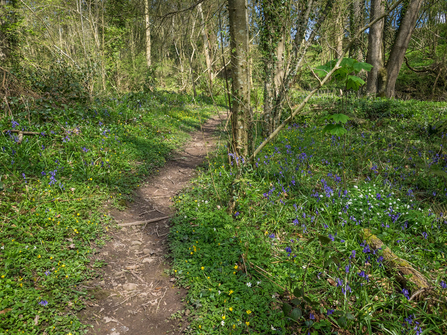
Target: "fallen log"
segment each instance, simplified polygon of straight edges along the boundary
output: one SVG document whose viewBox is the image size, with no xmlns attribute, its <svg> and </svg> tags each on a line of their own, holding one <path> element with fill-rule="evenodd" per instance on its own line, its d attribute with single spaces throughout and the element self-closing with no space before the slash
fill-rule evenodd
<svg viewBox="0 0 447 335">
<path fill-rule="evenodd" d="M 393 253 L 389 247 L 385 246 L 383 242 L 368 229 L 364 228 L 363 231 L 363 237 L 367 244 L 374 250 L 381 249 L 385 265 L 388 270 L 392 271 L 398 281 L 404 286 L 406 286 L 410 283 L 416 286 L 419 293 L 422 293 L 431 289 L 431 285 L 425 276 L 411 266 L 409 262 L 399 257 Z"/>
</svg>

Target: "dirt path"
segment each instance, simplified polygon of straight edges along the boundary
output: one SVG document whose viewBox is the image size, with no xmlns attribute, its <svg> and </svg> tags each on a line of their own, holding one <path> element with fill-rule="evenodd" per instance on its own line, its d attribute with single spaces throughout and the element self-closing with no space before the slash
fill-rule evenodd
<svg viewBox="0 0 447 335">
<path fill-rule="evenodd" d="M 155 223 L 125 227 L 115 230 L 110 235 L 111 239 L 95 256 L 98 261 L 103 261 L 108 264 L 103 270 L 102 278 L 85 284 L 89 289 L 90 294 L 95 295 L 96 299 L 81 315 L 83 322 L 95 326 L 87 333 L 97 335 L 143 335 L 180 334 L 187 325 L 182 319 L 184 315 L 182 299 L 186 296 L 186 291 L 175 286 L 175 279 L 168 276 L 169 264 L 169 253 L 167 243 L 167 235 L 170 229 L 169 218 Z M 160 169 L 159 174 L 150 178 L 144 186 L 136 190 L 133 204 L 125 211 L 111 210 L 110 213 L 118 223 L 127 223 L 174 215 L 171 198 L 183 189 L 194 175 L 197 166 L 202 164 L 208 152 L 214 149 L 216 140 L 215 133 L 220 122 L 219 116 L 214 116 L 198 131 L 192 134 L 192 138 L 183 149 L 175 153 L 173 159 Z"/>
</svg>

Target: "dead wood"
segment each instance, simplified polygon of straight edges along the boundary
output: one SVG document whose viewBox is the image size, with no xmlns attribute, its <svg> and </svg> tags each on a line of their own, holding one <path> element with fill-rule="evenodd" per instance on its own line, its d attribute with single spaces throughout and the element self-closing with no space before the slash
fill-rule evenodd
<svg viewBox="0 0 447 335">
<path fill-rule="evenodd" d="M 431 286 L 429 282 L 425 276 L 411 266 L 409 262 L 399 257 L 393 253 L 389 247 L 385 246 L 383 242 L 368 229 L 364 228 L 363 231 L 363 237 L 373 250 L 382 249 L 382 254 L 385 266 L 395 275 L 398 282 L 405 286 L 410 283 L 417 287 L 417 295 L 430 290 Z"/>
<path fill-rule="evenodd" d="M 157 218 L 143 221 L 139 221 L 127 223 L 118 224 L 118 226 L 125 227 L 129 226 L 145 224 L 161 221 L 170 218 L 170 216 L 165 216 L 163 217 Z"/>
</svg>

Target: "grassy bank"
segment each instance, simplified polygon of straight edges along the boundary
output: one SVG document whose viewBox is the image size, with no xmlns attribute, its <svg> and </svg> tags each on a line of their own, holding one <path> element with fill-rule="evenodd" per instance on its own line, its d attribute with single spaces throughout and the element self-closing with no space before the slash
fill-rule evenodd
<svg viewBox="0 0 447 335">
<path fill-rule="evenodd" d="M 175 260 L 174 273 L 181 284 L 189 288 L 188 303 L 193 312 L 190 317 L 190 334 L 445 334 L 447 330 L 446 292 L 447 208 L 447 130 L 439 126 L 437 120 L 446 118 L 447 108 L 446 104 L 367 100 L 337 101 L 333 99 L 314 99 L 307 117 L 298 118 L 259 154 L 254 164 L 229 165 L 226 149 L 221 147 L 222 155 L 210 163 L 186 192 L 177 198 L 179 213 L 170 237 Z M 426 299 L 409 299 L 418 290 L 410 284 L 402 285 L 387 265 L 380 250 L 374 250 L 364 241 L 363 228 L 369 228 L 398 256 L 406 260 L 429 280 L 434 289 Z M 347 134 L 340 138 L 322 133 L 328 111 L 351 113 Z"/>
<path fill-rule="evenodd" d="M 89 106 L 76 106 L 50 109 L 44 114 L 31 111 L 24 111 L 13 119 L 4 117 L 0 123 L 0 164 L 1 168 L 0 201 L 1 224 L 0 229 L 0 334 L 78 334 L 83 332 L 83 326 L 76 317 L 76 312 L 83 308 L 85 301 L 91 298 L 87 291 L 76 288 L 82 281 L 95 276 L 95 268 L 104 265 L 90 262 L 90 255 L 105 242 L 107 230 L 113 222 L 102 205 L 121 207 L 131 199 L 131 192 L 145 176 L 156 172 L 165 162 L 171 151 L 183 143 L 189 137 L 188 133 L 196 128 L 211 115 L 214 107 L 200 102 L 194 103 L 190 97 L 167 93 L 141 94 L 97 100 Z M 13 131 L 35 132 L 35 134 L 22 134 Z"/>
</svg>

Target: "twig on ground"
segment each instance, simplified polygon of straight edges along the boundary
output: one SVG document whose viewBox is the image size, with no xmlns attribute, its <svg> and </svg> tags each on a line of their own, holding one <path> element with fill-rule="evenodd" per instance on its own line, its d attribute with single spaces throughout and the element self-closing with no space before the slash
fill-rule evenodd
<svg viewBox="0 0 447 335">
<path fill-rule="evenodd" d="M 158 218 L 143 221 L 139 221 L 127 223 L 118 224 L 118 226 L 124 227 L 138 225 L 146 224 L 160 221 L 171 218 L 169 217 L 171 216 L 166 216 Z"/>
</svg>

